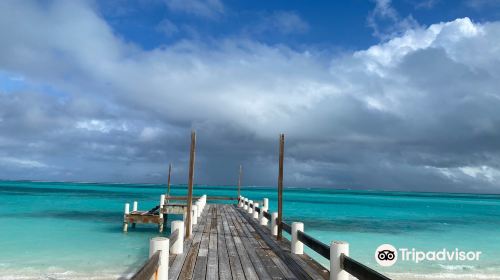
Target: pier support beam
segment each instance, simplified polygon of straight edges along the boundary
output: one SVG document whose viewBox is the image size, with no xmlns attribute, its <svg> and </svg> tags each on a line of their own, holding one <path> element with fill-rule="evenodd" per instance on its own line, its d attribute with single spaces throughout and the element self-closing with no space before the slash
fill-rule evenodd
<svg viewBox="0 0 500 280">
<path fill-rule="evenodd" d="M 302 242 L 298 240 L 297 232 L 300 231 L 304 232 L 304 224 L 301 222 L 293 222 L 291 226 L 292 234 L 291 249 L 292 253 L 297 254 L 303 254 L 303 244 Z"/>
<path fill-rule="evenodd" d="M 123 228 L 123 232 L 127 232 L 128 230 L 128 225 L 127 216 L 130 212 L 130 207 L 129 203 L 126 203 L 124 209 L 124 219 Z"/>
<path fill-rule="evenodd" d="M 240 197 L 241 187 L 242 171 L 242 165 L 240 165 L 239 168 L 238 184 L 238 197 Z"/>
<path fill-rule="evenodd" d="M 277 212 L 273 212 L 271 215 L 271 222 L 270 224 L 271 228 L 270 228 L 272 236 L 277 236 L 278 232 L 278 228 L 277 223 L 278 214 Z"/>
<path fill-rule="evenodd" d="M 280 240 L 282 239 L 282 232 L 283 210 L 283 181 L 284 149 L 284 134 L 280 134 L 280 138 L 279 159 L 279 164 L 278 185 L 278 223 L 277 221 L 278 226 L 278 230 L 277 239 Z"/>
<path fill-rule="evenodd" d="M 150 244 L 149 257 L 153 256 L 157 251 L 161 251 L 160 254 L 160 263 L 158 268 L 155 274 L 149 280 L 168 280 L 169 258 L 169 239 L 164 237 L 155 237 L 150 240 Z"/>
<path fill-rule="evenodd" d="M 172 221 L 171 226 L 171 235 L 170 239 L 172 243 L 170 247 L 170 250 L 172 254 L 182 254 L 183 252 L 184 231 L 184 222 L 182 221 Z M 178 231 L 177 232 L 176 236 L 173 236 L 176 231 Z"/>
<path fill-rule="evenodd" d="M 333 241 L 330 246 L 330 280 L 348 280 L 350 274 L 342 268 L 341 259 L 342 254 L 349 256 L 349 245 L 347 242 L 339 241 Z"/>
<path fill-rule="evenodd" d="M 192 224 L 191 219 L 192 213 L 191 213 L 193 189 L 194 177 L 195 154 L 196 140 L 196 133 L 192 130 L 191 137 L 190 158 L 189 167 L 188 188 L 187 211 L 188 213 L 187 217 L 186 232 L 186 238 L 190 238 L 191 237 L 192 229 Z"/>
</svg>

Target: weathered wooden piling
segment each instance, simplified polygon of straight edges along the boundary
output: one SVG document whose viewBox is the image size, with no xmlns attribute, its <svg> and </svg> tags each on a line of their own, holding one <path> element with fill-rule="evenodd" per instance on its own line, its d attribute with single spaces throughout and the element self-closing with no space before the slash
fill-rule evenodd
<svg viewBox="0 0 500 280">
<path fill-rule="evenodd" d="M 280 240 L 282 239 L 282 235 L 283 207 L 283 178 L 284 150 L 284 134 L 280 135 L 279 157 L 279 164 L 278 185 L 278 223 L 277 221 L 278 226 L 277 239 Z"/>
<path fill-rule="evenodd" d="M 240 165 L 239 168 L 238 184 L 238 197 L 240 197 L 240 193 L 242 176 L 242 165 Z"/>
<path fill-rule="evenodd" d="M 171 177 L 172 165 L 170 162 L 168 171 L 167 186 L 167 195 L 170 196 L 170 191 L 171 181 Z"/>
<path fill-rule="evenodd" d="M 189 168 L 188 191 L 187 210 L 188 216 L 187 214 L 186 229 L 186 238 L 190 238 L 191 234 L 192 222 L 192 199 L 193 191 L 194 173 L 195 157 L 196 137 L 196 133 L 193 131 L 191 134 L 190 158 Z"/>
</svg>

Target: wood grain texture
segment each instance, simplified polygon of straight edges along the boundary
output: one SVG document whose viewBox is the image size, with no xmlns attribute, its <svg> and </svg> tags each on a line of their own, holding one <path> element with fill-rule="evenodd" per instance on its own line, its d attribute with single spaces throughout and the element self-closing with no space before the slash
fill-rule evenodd
<svg viewBox="0 0 500 280">
<path fill-rule="evenodd" d="M 248 279 L 325 279 L 329 276 L 321 266 L 305 255 L 300 256 L 292 254 L 289 249 L 290 246 L 286 239 L 278 241 L 271 236 L 268 228 L 260 225 L 245 212 L 231 205 L 223 204 L 209 204 L 199 219 L 197 224 L 193 229 L 193 238 L 186 239 L 184 245 L 184 253 L 170 259 L 169 279 L 221 279 L 226 280 L 235 279 L 239 280 Z"/>
</svg>

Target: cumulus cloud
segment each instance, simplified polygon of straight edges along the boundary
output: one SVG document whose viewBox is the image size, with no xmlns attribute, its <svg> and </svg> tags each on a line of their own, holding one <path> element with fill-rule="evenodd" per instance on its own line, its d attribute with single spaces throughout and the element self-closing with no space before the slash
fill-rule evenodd
<svg viewBox="0 0 500 280">
<path fill-rule="evenodd" d="M 176 181 L 184 183 L 186 176 L 189 131 L 196 128 L 198 135 L 197 183 L 235 184 L 239 163 L 244 164 L 246 184 L 275 184 L 278 132 L 286 132 L 286 184 L 359 188 L 499 192 L 500 148 L 500 94 L 496 83 L 500 78 L 499 48 L 500 23 L 474 23 L 466 18 L 425 27 L 414 26 L 370 48 L 337 56 L 311 50 L 299 51 L 280 45 L 269 45 L 247 39 L 220 39 L 214 42 L 182 41 L 146 51 L 118 37 L 92 7 L 83 2 L 70 1 L 50 2 L 48 7 L 26 1 L 1 1 L 0 6 L 0 70 L 10 77 L 22 77 L 37 87 L 0 89 L 0 158 L 40 161 L 47 166 L 41 173 L 35 168 L 29 175 L 32 179 L 131 181 L 159 181 L 169 162 L 174 162 Z M 25 178 L 27 173 L 13 167 L 1 170 L 1 178 Z M 56 89 L 56 93 L 44 90 L 47 84 Z"/>
</svg>

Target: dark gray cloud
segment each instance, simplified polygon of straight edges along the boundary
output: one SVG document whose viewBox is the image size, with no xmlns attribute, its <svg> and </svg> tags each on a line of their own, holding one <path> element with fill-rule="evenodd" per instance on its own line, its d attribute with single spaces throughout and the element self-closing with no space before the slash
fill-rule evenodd
<svg viewBox="0 0 500 280">
<path fill-rule="evenodd" d="M 354 188 L 475 192 L 500 192 L 500 94 L 497 87 L 500 76 L 499 50 L 500 27 L 498 23 L 473 23 L 467 18 L 422 28 L 416 27 L 366 50 L 330 56 L 317 50 L 297 51 L 281 45 L 273 46 L 242 38 L 204 42 L 188 40 L 146 51 L 116 35 L 95 9 L 84 2 L 70 1 L 50 2 L 47 6 L 25 1 L 1 1 L 0 6 L 0 178 L 20 179 L 140 182 L 165 182 L 168 163 L 174 163 L 174 182 L 186 183 L 190 130 L 195 129 L 198 134 L 196 182 L 202 184 L 235 184 L 239 164 L 244 164 L 244 183 L 250 185 L 272 185 L 276 184 L 278 132 L 286 132 L 286 185 L 319 186 Z"/>
</svg>

